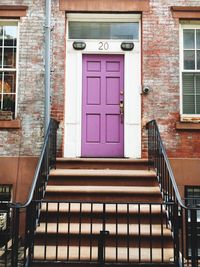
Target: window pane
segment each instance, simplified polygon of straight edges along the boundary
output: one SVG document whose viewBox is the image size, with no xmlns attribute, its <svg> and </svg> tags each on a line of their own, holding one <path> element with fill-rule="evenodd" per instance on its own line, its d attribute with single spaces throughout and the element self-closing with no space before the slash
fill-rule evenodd
<svg viewBox="0 0 200 267">
<path fill-rule="evenodd" d="M 184 69 L 195 69 L 195 51 L 191 51 L 192 50 L 188 51 L 184 51 Z"/>
<path fill-rule="evenodd" d="M 196 33 L 196 42 L 197 44 L 196 45 L 197 49 L 200 49 L 200 30 L 197 30 Z"/>
<path fill-rule="evenodd" d="M 183 95 L 183 113 L 186 114 L 195 114 L 195 100 L 194 95 Z"/>
<path fill-rule="evenodd" d="M 200 114 L 200 95 L 197 95 L 196 98 L 196 113 L 199 114 Z"/>
<path fill-rule="evenodd" d="M 196 93 L 200 95 L 200 74 L 197 74 L 196 77 Z"/>
<path fill-rule="evenodd" d="M 15 93 L 16 83 L 16 73 L 14 72 L 5 72 L 4 75 L 4 85 L 3 92 L 6 93 Z"/>
<path fill-rule="evenodd" d="M 200 50 L 198 51 L 197 52 L 197 69 L 200 69 Z"/>
<path fill-rule="evenodd" d="M 193 95 L 195 94 L 194 85 L 194 75 L 192 74 L 183 74 L 182 85 L 183 83 L 183 94 L 185 95 L 190 94 L 188 95 Z"/>
<path fill-rule="evenodd" d="M 3 105 L 3 100 L 2 102 L 3 96 L 3 94 L 0 94 L 0 108 L 2 111 Z"/>
<path fill-rule="evenodd" d="M 6 68 L 15 68 L 16 66 L 16 48 L 4 48 L 4 54 L 3 67 Z"/>
<path fill-rule="evenodd" d="M 72 39 L 136 39 L 136 41 L 139 37 L 139 23 L 134 23 L 112 22 L 113 23 L 108 22 L 69 22 L 69 38 Z"/>
<path fill-rule="evenodd" d="M 4 45 L 3 44 L 3 28 L 4 27 L 0 26 L 0 46 Z"/>
<path fill-rule="evenodd" d="M 3 89 L 3 84 L 2 77 L 3 79 L 2 74 L 2 73 L 0 73 L 0 93 L 2 93 Z"/>
<path fill-rule="evenodd" d="M 194 49 L 195 47 L 195 31 L 193 30 L 183 30 L 183 39 L 184 39 L 183 41 L 184 49 Z"/>
<path fill-rule="evenodd" d="M 15 112 L 15 95 L 13 94 L 9 95 L 3 94 L 3 110 Z"/>
<path fill-rule="evenodd" d="M 15 26 L 4 26 L 4 46 L 16 46 L 17 32 L 17 27 Z"/>
<path fill-rule="evenodd" d="M 2 68 L 2 47 L 0 47 L 0 68 Z"/>
</svg>

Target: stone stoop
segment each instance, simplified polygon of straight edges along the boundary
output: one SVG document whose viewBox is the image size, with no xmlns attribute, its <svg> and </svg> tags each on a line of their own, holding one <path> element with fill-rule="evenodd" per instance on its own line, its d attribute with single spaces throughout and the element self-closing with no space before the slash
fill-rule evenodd
<svg viewBox="0 0 200 267">
<path fill-rule="evenodd" d="M 130 264 L 134 266 L 141 266 L 152 263 L 150 266 L 175 266 L 172 264 L 174 256 L 173 245 L 170 227 L 167 222 L 166 210 L 162 204 L 162 199 L 155 172 L 150 170 L 147 159 L 138 160 L 122 159 L 67 159 L 59 158 L 57 161 L 57 170 L 51 170 L 48 184 L 46 189 L 45 200 L 50 202 L 42 204 L 40 218 L 40 223 L 36 230 L 35 235 L 34 257 L 33 266 L 39 267 L 42 266 L 78 266 L 81 260 L 81 266 L 98 266 L 94 263 L 98 260 L 98 245 L 100 232 L 103 228 L 110 233 L 106 238 L 105 255 L 105 261 L 112 266 L 117 266 L 116 259 L 122 266 L 126 266 Z"/>
</svg>

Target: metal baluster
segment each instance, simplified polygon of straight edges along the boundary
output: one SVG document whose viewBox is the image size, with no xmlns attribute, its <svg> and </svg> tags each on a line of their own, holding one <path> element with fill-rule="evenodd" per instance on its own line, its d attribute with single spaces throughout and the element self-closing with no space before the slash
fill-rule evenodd
<svg viewBox="0 0 200 267">
<path fill-rule="evenodd" d="M 129 264 L 130 261 L 130 215 L 129 204 L 127 204 L 127 258 Z"/>
<path fill-rule="evenodd" d="M 150 214 L 149 212 L 150 219 L 149 217 L 150 229 L 150 261 L 152 264 L 152 237 L 153 239 L 152 232 L 152 206 L 153 205 L 149 204 L 149 210 Z"/>
<path fill-rule="evenodd" d="M 58 241 L 59 227 L 59 216 L 60 204 L 58 201 L 57 205 L 57 209 L 56 224 L 56 262 L 58 259 Z"/>
<path fill-rule="evenodd" d="M 81 235 L 82 221 L 82 203 L 80 203 L 80 207 L 79 218 L 79 233 L 78 240 L 79 238 L 78 247 L 79 247 L 78 252 L 78 259 L 80 262 L 81 258 Z"/>
<path fill-rule="evenodd" d="M 70 223 L 71 219 L 70 221 L 71 211 L 71 204 L 69 201 L 68 206 L 68 217 L 67 215 L 68 219 L 67 217 L 68 221 L 67 219 L 68 223 L 68 228 L 67 243 L 67 261 L 69 261 L 69 258 L 70 254 L 69 256 L 70 250 Z"/>
<path fill-rule="evenodd" d="M 140 210 L 141 207 L 139 203 L 138 206 L 138 233 L 139 237 L 138 235 L 139 250 L 139 263 L 141 263 L 141 208 Z"/>
</svg>

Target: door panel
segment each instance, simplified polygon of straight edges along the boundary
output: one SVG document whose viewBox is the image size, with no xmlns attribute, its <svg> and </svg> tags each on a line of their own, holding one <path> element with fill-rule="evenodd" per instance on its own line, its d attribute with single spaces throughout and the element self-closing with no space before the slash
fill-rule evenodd
<svg viewBox="0 0 200 267">
<path fill-rule="evenodd" d="M 82 113 L 82 157 L 124 157 L 124 121 L 123 114 L 120 114 L 120 101 L 124 102 L 124 60 L 123 55 L 83 55 L 83 90 Z"/>
</svg>

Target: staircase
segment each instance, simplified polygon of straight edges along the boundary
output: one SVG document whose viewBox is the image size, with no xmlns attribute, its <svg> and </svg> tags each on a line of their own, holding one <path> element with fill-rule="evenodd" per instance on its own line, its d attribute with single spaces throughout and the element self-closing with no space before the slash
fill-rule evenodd
<svg viewBox="0 0 200 267">
<path fill-rule="evenodd" d="M 149 169 L 147 160 L 143 159 L 139 160 L 123 159 L 67 159 L 59 158 L 57 161 L 57 169 L 51 171 L 48 184 L 46 190 L 45 198 L 41 208 L 40 222 L 35 232 L 33 254 L 33 262 L 32 266 L 40 267 L 41 266 L 66 266 L 67 262 L 71 266 L 76 266 L 81 263 L 84 266 L 97 266 L 97 261 L 100 265 L 105 263 L 114 266 L 125 266 L 129 265 L 136 266 L 176 266 L 173 264 L 174 256 L 174 248 L 171 231 L 167 219 L 166 206 L 162 203 L 162 199 L 155 172 Z"/>
</svg>

